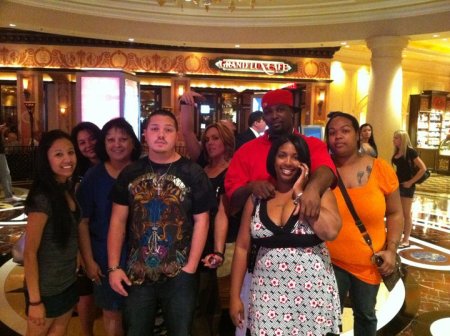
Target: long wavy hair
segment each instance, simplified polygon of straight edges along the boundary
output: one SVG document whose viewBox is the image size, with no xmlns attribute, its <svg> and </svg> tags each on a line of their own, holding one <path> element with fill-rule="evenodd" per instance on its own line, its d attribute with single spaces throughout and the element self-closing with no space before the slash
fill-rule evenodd
<svg viewBox="0 0 450 336">
<path fill-rule="evenodd" d="M 47 197 L 51 208 L 54 237 L 51 238 L 62 247 L 66 246 L 71 232 L 72 222 L 73 218 L 69 206 L 66 201 L 65 192 L 67 191 L 74 197 L 74 189 L 70 182 L 63 185 L 56 180 L 54 171 L 51 168 L 48 156 L 48 151 L 55 141 L 62 139 L 66 139 L 73 144 L 70 135 L 59 129 L 47 132 L 43 134 L 37 150 L 35 162 L 36 166 L 34 179 L 28 196 L 25 202 L 26 206 L 34 207 L 36 200 L 35 196 L 43 194 Z"/>
<path fill-rule="evenodd" d="M 413 148 L 412 144 L 411 143 L 410 138 L 407 132 L 403 130 L 398 130 L 394 132 L 394 137 L 399 136 L 401 140 L 401 144 L 399 148 L 398 149 L 395 145 L 394 148 L 394 152 L 393 156 L 394 156 L 400 152 L 405 159 L 406 159 L 407 155 L 407 149 L 409 148 Z"/>
</svg>

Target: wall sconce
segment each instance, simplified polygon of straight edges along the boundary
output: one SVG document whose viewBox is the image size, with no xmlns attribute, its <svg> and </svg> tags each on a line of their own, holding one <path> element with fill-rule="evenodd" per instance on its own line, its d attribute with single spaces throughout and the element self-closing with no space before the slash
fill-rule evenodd
<svg viewBox="0 0 450 336">
<path fill-rule="evenodd" d="M 318 92 L 317 99 L 318 111 L 318 115 L 321 116 L 322 116 L 323 105 L 325 101 L 325 93 L 326 93 L 325 89 L 321 88 L 320 88 Z"/>
<path fill-rule="evenodd" d="M 177 92 L 179 98 L 180 97 L 184 94 L 184 85 L 181 84 L 179 85 L 178 86 Z"/>
<path fill-rule="evenodd" d="M 30 127 L 30 146 L 34 148 L 34 111 L 36 103 L 34 101 L 30 100 L 31 98 L 30 84 L 30 80 L 27 78 L 23 78 L 22 80 L 24 99 L 24 104 L 29 115 Z"/>
<path fill-rule="evenodd" d="M 67 109 L 66 107 L 60 107 L 60 113 L 63 115 L 66 113 Z"/>
</svg>

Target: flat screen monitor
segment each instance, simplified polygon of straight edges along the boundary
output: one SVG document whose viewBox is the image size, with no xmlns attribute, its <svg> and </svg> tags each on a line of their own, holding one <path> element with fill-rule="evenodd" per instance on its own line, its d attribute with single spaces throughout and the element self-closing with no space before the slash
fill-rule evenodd
<svg viewBox="0 0 450 336">
<path fill-rule="evenodd" d="M 302 134 L 306 136 L 310 136 L 315 137 L 321 140 L 324 140 L 324 126 L 318 125 L 306 125 L 301 127 Z"/>
</svg>

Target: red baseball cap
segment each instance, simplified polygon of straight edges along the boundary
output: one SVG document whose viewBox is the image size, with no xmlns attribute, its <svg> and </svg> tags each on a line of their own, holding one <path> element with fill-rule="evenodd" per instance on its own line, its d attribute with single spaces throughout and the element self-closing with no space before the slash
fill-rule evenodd
<svg viewBox="0 0 450 336">
<path fill-rule="evenodd" d="M 293 96 L 291 92 L 287 90 L 279 89 L 271 91 L 270 91 L 265 94 L 262 98 L 262 108 L 265 108 L 274 105 L 282 104 L 290 106 L 293 106 Z"/>
</svg>

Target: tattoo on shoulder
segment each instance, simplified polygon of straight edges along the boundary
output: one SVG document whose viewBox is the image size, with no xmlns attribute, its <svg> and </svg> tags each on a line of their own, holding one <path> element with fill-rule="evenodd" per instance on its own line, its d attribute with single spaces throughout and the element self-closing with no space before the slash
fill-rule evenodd
<svg viewBox="0 0 450 336">
<path fill-rule="evenodd" d="M 362 183 L 362 179 L 364 175 L 364 171 L 359 171 L 357 172 L 357 176 L 358 184 L 361 185 Z"/>
</svg>

